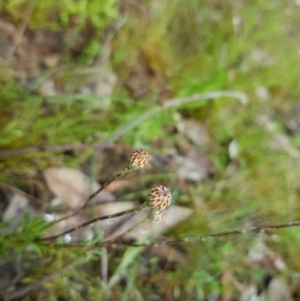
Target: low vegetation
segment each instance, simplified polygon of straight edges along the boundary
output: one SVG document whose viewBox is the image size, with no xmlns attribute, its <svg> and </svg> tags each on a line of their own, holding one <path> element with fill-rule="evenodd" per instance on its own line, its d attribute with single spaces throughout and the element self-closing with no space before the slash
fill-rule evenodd
<svg viewBox="0 0 300 301">
<path fill-rule="evenodd" d="M 0 292 L 5 300 L 245 300 L 248 292 L 265 300 L 296 300 L 300 293 L 299 277 L 300 263 L 297 255 L 299 228 L 269 229 L 236 235 L 185 242 L 184 238 L 241 229 L 299 221 L 299 169 L 297 165 L 300 157 L 299 84 L 298 76 L 299 46 L 296 37 L 299 21 L 298 2 L 273 1 L 269 0 L 241 2 L 215 0 L 201 3 L 196 0 L 183 4 L 179 0 L 165 1 L 106 0 L 48 1 L 7 0 L 0 4 L 0 242 L 0 272 Z M 59 233 L 101 215 L 108 215 L 137 206 L 146 201 L 151 188 L 164 184 L 172 193 L 172 205 L 167 209 L 166 218 L 168 225 L 158 222 L 158 231 L 149 233 L 141 242 L 138 229 L 146 226 L 132 219 L 129 223 L 133 236 L 114 238 L 109 245 L 102 242 L 113 233 L 126 232 L 121 226 L 127 219 L 95 223 L 92 235 L 88 227 L 71 238 L 61 237 L 43 242 L 42 238 Z M 126 166 L 130 153 L 137 148 L 147 149 L 151 157 L 147 168 L 133 172 L 113 182 L 69 224 L 48 231 L 52 218 L 70 214 L 82 206 L 89 195 Z M 162 243 L 169 240 L 182 240 L 177 243 L 143 247 L 134 244 Z M 273 297 L 277 287 L 280 298 Z"/>
</svg>

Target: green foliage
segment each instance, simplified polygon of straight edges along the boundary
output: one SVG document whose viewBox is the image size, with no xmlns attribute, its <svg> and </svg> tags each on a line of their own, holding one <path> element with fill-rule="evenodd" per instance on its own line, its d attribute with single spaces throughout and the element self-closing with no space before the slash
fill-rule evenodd
<svg viewBox="0 0 300 301">
<path fill-rule="evenodd" d="M 53 0 L 47 1 L 33 1 L 30 3 L 26 0 L 7 0 L 4 8 L 17 20 L 22 19 L 22 8 L 32 9 L 32 15 L 30 19 L 30 27 L 35 28 L 39 28 L 57 30 L 74 24 L 78 30 L 90 23 L 97 29 L 103 30 L 109 23 L 111 19 L 117 17 L 118 1 L 116 0 L 104 0 L 100 1 L 92 0 L 81 0 L 75 1 L 69 0 L 57 1 Z"/>
<path fill-rule="evenodd" d="M 22 221 L 17 225 L 15 225 L 13 229 L 9 229 L 9 225 L 12 221 L 1 223 L 1 227 L 5 232 L 0 236 L 1 254 L 4 258 L 9 258 L 9 255 L 13 249 L 20 259 L 24 254 L 24 246 L 28 252 L 32 252 L 41 257 L 43 254 L 43 246 L 36 242 L 35 240 L 41 237 L 47 225 L 47 223 L 38 218 L 32 220 L 27 212 L 23 217 Z"/>
<path fill-rule="evenodd" d="M 146 119 L 119 137 L 117 143 L 172 153 L 181 147 L 181 137 L 176 128 L 179 116 L 191 119 L 206 129 L 211 141 L 206 152 L 216 169 L 210 178 L 200 183 L 182 183 L 172 174 L 145 175 L 145 181 L 162 180 L 174 184 L 179 201 L 195 209 L 195 216 L 167 235 L 179 237 L 191 236 L 244 227 L 248 223 L 276 223 L 299 219 L 299 175 L 298 161 L 283 148 L 274 149 L 269 145 L 276 140 L 273 135 L 286 134 L 280 114 L 298 102 L 300 86 L 297 68 L 299 57 L 297 40 L 292 38 L 297 32 L 299 20 L 294 4 L 278 1 L 264 0 L 241 3 L 216 0 L 203 2 L 193 0 L 183 5 L 181 1 L 149 1 L 124 5 L 119 14 L 119 1 L 113 0 L 44 1 L 8 0 L 3 7 L 16 24 L 22 24 L 24 15 L 29 16 L 28 28 L 78 31 L 91 27 L 94 33 L 82 52 L 80 62 L 75 57 L 71 71 L 89 66 L 103 49 L 99 39 L 112 21 L 122 15 L 125 21 L 112 39 L 111 48 L 111 64 L 119 80 L 113 91 L 111 107 L 104 108 L 98 95 L 76 93 L 89 80 L 72 72 L 56 79 L 57 83 L 67 85 L 69 89 L 66 94 L 43 97 L 34 92 L 39 83 L 24 88 L 8 77 L 0 77 L 0 149 L 15 149 L 37 146 L 100 142 L 111 137 L 116 130 L 125 127 L 159 106 L 168 98 L 183 96 L 215 90 L 242 90 L 249 98 L 249 103 L 245 106 L 232 99 L 219 99 L 190 103 L 171 110 L 159 110 L 150 119 Z M 177 271 L 165 271 L 162 283 L 171 288 L 185 279 L 184 285 L 194 292 L 198 301 L 212 291 L 222 292 L 220 278 L 225 269 L 242 279 L 259 280 L 260 268 L 245 269 L 247 254 L 257 236 L 250 235 L 230 241 L 210 242 L 187 247 L 193 255 L 191 268 L 181 268 Z M 13 232 L 0 235 L 0 256 L 9 261 L 12 250 L 21 258 L 53 259 L 50 265 L 43 263 L 47 275 L 53 274 L 73 260 L 95 262 L 103 253 L 79 248 L 68 248 L 42 244 L 34 240 L 44 235 L 45 223 L 39 219 L 31 220 L 27 215 Z M 0 158 L 0 179 L 13 185 L 19 180 L 11 175 L 27 177 L 30 171 L 50 166 L 80 166 L 91 155 L 89 150 L 68 157 L 62 153 L 37 152 L 5 159 Z M 155 280 L 145 284 L 136 274 L 141 260 L 141 249 L 129 249 L 124 253 L 118 252 L 119 259 L 110 261 L 109 276 L 118 280 L 124 271 L 129 273 L 124 296 L 117 295 L 117 300 L 130 300 L 133 285 L 136 281 L 141 292 L 160 291 Z M 109 290 L 98 278 L 74 269 L 64 276 L 57 277 L 53 285 L 46 284 L 53 301 L 56 295 L 80 300 L 80 291 L 84 285 L 90 293 L 93 300 L 97 300 L 99 290 Z M 300 266 L 296 251 L 300 248 L 298 229 L 281 231 L 279 241 L 264 238 L 266 243 L 283 256 L 288 267 L 285 273 L 287 277 L 298 273 Z M 274 131 L 269 131 L 257 122 L 257 116 L 267 116 L 275 125 Z M 28 282 L 43 278 L 42 273 L 32 268 L 27 278 Z M 298 131 L 289 138 L 291 146 L 299 150 L 300 136 Z M 230 158 L 229 143 L 236 141 L 239 153 L 237 158 Z M 269 93 L 267 99 L 262 99 L 257 91 L 263 86 Z M 116 281 L 116 291 L 124 292 L 124 286 Z M 9 222 L 1 222 L 0 231 L 9 227 Z M 186 186 L 188 194 L 183 196 L 181 189 Z M 200 152 L 203 147 L 191 146 Z M 198 201 L 206 206 L 198 208 Z M 97 244 L 98 239 L 86 245 Z M 163 95 L 167 87 L 169 94 Z"/>
</svg>

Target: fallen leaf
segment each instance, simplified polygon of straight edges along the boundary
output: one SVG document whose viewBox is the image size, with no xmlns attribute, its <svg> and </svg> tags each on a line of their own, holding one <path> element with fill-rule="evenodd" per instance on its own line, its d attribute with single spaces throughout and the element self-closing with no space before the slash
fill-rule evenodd
<svg viewBox="0 0 300 301">
<path fill-rule="evenodd" d="M 90 93 L 95 94 L 100 96 L 99 105 L 103 108 L 109 108 L 111 104 L 111 95 L 114 87 L 117 81 L 117 75 L 115 74 L 111 65 L 111 42 L 114 35 L 118 29 L 119 25 L 115 24 L 105 33 L 103 38 L 102 45 L 102 50 L 101 54 L 95 60 L 94 65 L 91 69 L 90 78 L 90 83 L 89 87 L 90 89 Z"/>
<path fill-rule="evenodd" d="M 201 146 L 209 144 L 210 138 L 205 128 L 198 122 L 194 120 L 189 120 L 183 119 L 183 120 L 179 122 L 176 126 L 177 130 L 182 133 L 186 135 L 189 139 L 194 144 L 198 146 L 201 145 Z"/>
<path fill-rule="evenodd" d="M 99 72 L 94 74 L 92 89 L 92 93 L 101 96 L 101 106 L 108 107 L 110 106 L 111 102 L 111 94 L 115 85 L 117 81 L 117 76 L 113 73 L 111 68 L 109 67 L 111 66 L 102 66 Z"/>
<path fill-rule="evenodd" d="M 276 301 L 289 300 L 291 296 L 290 295 L 290 291 L 289 286 L 285 280 L 279 277 L 274 277 L 269 284 L 267 291 L 267 300 L 270 301 Z"/>
<path fill-rule="evenodd" d="M 138 225 L 139 222 L 145 218 L 148 214 L 149 210 L 144 210 L 133 214 L 130 215 L 132 216 L 126 216 L 127 221 L 126 219 L 125 221 L 125 217 L 123 217 L 123 223 L 119 224 L 117 220 L 121 218 L 119 217 L 110 221 L 108 220 L 104 223 L 114 223 L 114 226 L 118 225 L 112 232 L 105 240 L 106 241 L 113 240 L 118 237 L 123 235 L 127 238 L 132 238 L 136 239 L 137 238 L 135 235 L 131 236 L 132 231 L 134 231 L 133 227 L 138 226 L 136 227 L 140 227 L 143 225 Z M 128 234 L 126 233 L 129 229 L 133 229 Z"/>
<path fill-rule="evenodd" d="M 240 296 L 239 301 L 253 301 L 258 300 L 260 299 L 258 293 L 258 289 L 256 285 L 252 284 L 251 284 L 242 292 Z"/>
<path fill-rule="evenodd" d="M 111 193 L 117 190 L 119 190 L 125 188 L 130 187 L 132 186 L 132 182 L 127 180 L 117 180 L 113 182 L 106 187 L 105 190 L 106 191 Z"/>
<path fill-rule="evenodd" d="M 14 192 L 9 202 L 9 204 L 3 214 L 3 220 L 8 220 L 12 219 L 12 222 L 4 229 L 4 232 L 8 231 L 11 229 L 15 228 L 22 220 L 25 213 L 29 213 L 30 218 L 32 218 L 36 215 L 36 211 L 29 205 L 29 201 L 27 197 L 23 194 L 15 192 Z"/>
<path fill-rule="evenodd" d="M 60 60 L 60 55 L 56 53 L 52 53 L 52 54 L 47 55 L 44 57 L 43 58 L 43 62 L 45 66 L 49 68 L 53 68 L 57 66 Z"/>
<path fill-rule="evenodd" d="M 178 224 L 182 222 L 192 215 L 192 209 L 174 205 L 167 209 L 166 214 L 163 220 L 157 222 L 149 221 L 139 225 L 135 228 L 130 231 L 125 238 L 142 240 L 142 239 L 150 236 L 155 237 L 162 232 L 175 227 Z M 122 226 L 117 229 L 111 236 L 111 238 L 118 236 L 124 233 L 129 229 L 133 227 L 140 221 L 148 215 L 149 211 L 145 210 L 135 214 L 127 221 L 122 224 Z"/>
<path fill-rule="evenodd" d="M 137 206 L 138 205 L 134 202 L 110 202 L 112 203 L 107 203 L 97 206 L 97 212 L 98 216 L 101 216 L 108 215 L 128 210 L 133 208 Z M 100 221 L 100 225 L 101 229 L 105 232 L 106 236 L 110 235 L 119 225 L 123 221 L 129 218 L 128 214 L 122 216 L 118 217 Z"/>
<path fill-rule="evenodd" d="M 183 157 L 184 156 L 176 156 L 175 155 L 174 160 L 177 166 L 177 175 L 183 179 L 193 181 L 201 181 L 207 178 L 209 174 L 209 173 L 213 171 L 213 166 L 209 158 L 205 155 L 203 155 L 193 151 L 192 151 Z"/>
<path fill-rule="evenodd" d="M 12 219 L 12 218 L 17 219 L 23 216 L 24 213 L 29 210 L 29 200 L 23 195 L 18 193 L 14 193 L 12 196 L 8 206 L 5 211 L 3 215 L 3 220 L 7 220 Z"/>
<path fill-rule="evenodd" d="M 39 89 L 41 94 L 47 96 L 53 96 L 57 94 L 54 81 L 51 79 L 47 79 L 49 80 L 45 80 L 41 85 Z"/>
<path fill-rule="evenodd" d="M 167 263 L 171 262 L 175 262 L 185 266 L 188 264 L 187 256 L 184 253 L 169 245 L 161 245 L 158 247 L 150 247 L 147 251 L 152 256 L 156 256 L 160 258 L 164 259 L 168 262 Z"/>
<path fill-rule="evenodd" d="M 51 191 L 66 205 L 71 208 L 80 208 L 85 202 L 88 197 L 95 191 L 100 188 L 99 184 L 95 182 L 91 182 L 88 176 L 83 173 L 79 170 L 71 168 L 47 168 L 43 173 L 48 186 Z M 94 197 L 93 201 L 96 202 L 111 201 L 115 200 L 114 196 L 105 190 Z"/>
<path fill-rule="evenodd" d="M 280 255 L 275 252 L 268 247 L 264 242 L 259 239 L 258 239 L 257 243 L 249 250 L 248 254 L 248 258 L 251 264 L 256 263 L 266 263 L 273 264 L 274 267 L 278 270 L 282 272 L 286 270 L 287 266 L 286 264 L 280 256 Z"/>
<path fill-rule="evenodd" d="M 285 151 L 288 154 L 292 157 L 296 158 L 300 158 L 300 152 L 298 149 L 294 148 L 290 141 L 289 137 L 287 135 L 283 134 L 276 130 L 276 126 L 275 124 L 268 116 L 260 114 L 256 116 L 256 120 L 257 124 L 264 128 L 267 132 L 271 133 L 272 137 L 270 141 L 270 146 L 272 149 Z"/>
</svg>

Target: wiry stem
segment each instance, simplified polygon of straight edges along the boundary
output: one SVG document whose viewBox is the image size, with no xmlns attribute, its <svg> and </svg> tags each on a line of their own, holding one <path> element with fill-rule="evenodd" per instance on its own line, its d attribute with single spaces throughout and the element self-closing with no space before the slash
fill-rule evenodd
<svg viewBox="0 0 300 301">
<path fill-rule="evenodd" d="M 50 227 L 64 220 L 71 218 L 75 216 L 85 209 L 90 201 L 98 194 L 102 191 L 110 184 L 114 181 L 122 177 L 129 172 L 133 170 L 131 168 L 130 170 L 127 166 L 122 172 L 116 174 L 109 180 L 103 184 L 102 185 L 99 189 L 91 194 L 86 200 L 83 206 L 78 210 L 72 213 L 71 214 L 54 221 L 48 224 L 48 227 Z"/>
<path fill-rule="evenodd" d="M 287 228 L 296 227 L 300 226 L 300 221 L 293 221 L 295 222 L 283 223 L 284 224 L 271 225 L 255 227 L 239 229 L 231 231 L 227 231 L 216 233 L 201 236 L 193 237 L 188 237 L 180 239 L 160 242 L 150 243 L 152 244 L 132 243 L 120 242 L 117 244 L 112 244 L 115 246 L 122 246 L 139 247 L 143 246 L 146 247 L 150 246 L 171 245 L 186 242 L 192 243 L 197 242 L 204 242 L 208 239 L 220 237 L 224 237 L 228 236 L 239 235 L 249 233 L 258 233 L 267 231 L 272 230 Z M 100 246 L 102 247 L 102 243 Z"/>
<path fill-rule="evenodd" d="M 101 247 L 113 246 L 136 247 L 146 247 L 153 246 L 157 247 L 161 245 L 173 245 L 178 243 L 187 242 L 203 242 L 210 238 L 224 237 L 228 236 L 235 235 L 250 233 L 258 233 L 270 230 L 274 230 L 287 228 L 296 227 L 300 226 L 300 220 L 292 222 L 274 225 L 269 225 L 256 227 L 246 228 L 230 231 L 226 231 L 202 236 L 194 237 L 189 237 L 181 239 L 173 240 L 162 242 L 157 242 L 148 244 L 136 243 L 127 243 L 125 242 L 115 243 L 115 238 L 112 240 L 88 247 L 84 245 L 60 244 L 51 244 L 51 246 L 56 247 L 72 247 L 76 248 L 81 247 L 85 247 L 86 251 Z M 9 296 L 4 300 L 11 300 L 15 298 L 23 295 L 29 291 L 37 287 L 41 284 L 52 279 L 56 274 L 55 274 L 45 278 L 24 288 Z M 126 234 L 145 221 L 144 219 L 121 235 L 122 236 Z M 67 270 L 73 267 L 74 265 L 73 263 L 65 267 L 59 272 Z M 148 220 L 148 217 L 145 218 Z"/>
<path fill-rule="evenodd" d="M 147 208 L 151 209 L 150 215 L 137 224 L 136 226 L 149 220 L 160 221 L 165 215 L 165 209 L 171 204 L 172 195 L 169 189 L 161 185 L 159 185 L 151 190 L 147 201 L 139 206 L 135 208 L 116 213 L 114 214 L 97 217 L 82 224 L 72 228 L 59 234 L 44 238 L 37 239 L 37 241 L 53 240 L 61 236 L 65 235 L 98 221 L 109 219 L 125 215 L 132 213 L 136 213 L 143 210 Z M 127 232 L 123 234 L 124 236 Z M 128 230 L 131 231 L 132 229 Z"/>
<path fill-rule="evenodd" d="M 116 236 L 117 237 L 108 238 L 102 242 L 101 241 L 101 246 L 104 246 L 106 244 L 110 245 L 114 244 L 117 240 L 123 237 L 124 237 L 133 230 L 137 228 L 139 226 L 151 220 L 152 219 L 148 216 L 147 216 L 144 218 L 136 224 L 124 232 Z"/>
<path fill-rule="evenodd" d="M 126 236 L 126 235 L 139 226 L 147 222 L 152 221 L 156 222 L 161 220 L 164 218 L 166 209 L 158 210 L 154 210 L 150 207 L 151 208 L 151 212 L 144 218 L 132 227 L 127 230 L 119 235 L 115 236 L 117 237 L 108 238 L 101 243 L 101 246 L 105 246 L 105 244 L 112 245 L 116 242 L 116 240 Z"/>
<path fill-rule="evenodd" d="M 122 177 L 126 174 L 132 171 L 140 169 L 146 166 L 148 162 L 149 156 L 146 150 L 142 149 L 136 149 L 131 155 L 129 161 L 128 166 L 126 167 L 120 172 L 114 175 L 110 180 L 106 182 L 96 191 L 89 196 L 86 200 L 84 204 L 80 209 L 76 211 L 71 214 L 54 221 L 47 226 L 47 228 L 52 226 L 62 221 L 75 216 L 80 213 L 80 212 L 86 208 L 90 200 L 91 200 L 99 193 L 103 190 L 110 184 L 114 181 Z M 103 219 L 108 219 L 112 217 L 106 217 L 108 218 L 101 217 L 101 221 Z"/>
<path fill-rule="evenodd" d="M 52 240 L 64 235 L 71 233 L 82 228 L 98 221 L 114 218 L 125 215 L 133 213 L 136 213 L 145 209 L 149 207 L 149 205 L 147 201 L 139 206 L 134 208 L 123 211 L 113 214 L 97 217 L 81 224 L 56 235 L 50 236 L 51 237 L 40 238 L 35 241 L 39 241 Z"/>
<path fill-rule="evenodd" d="M 121 245 L 115 243 L 118 239 L 122 238 L 130 232 L 146 222 L 151 221 L 159 221 L 163 219 L 165 215 L 165 210 L 163 209 L 164 210 L 155 211 L 151 211 L 149 215 L 144 218 L 132 227 L 127 230 L 119 235 L 115 236 L 117 237 L 108 238 L 96 246 L 98 248 L 99 247 L 112 246 Z M 132 210 L 137 210 L 139 211 L 145 209 L 150 208 L 149 205 L 144 205 L 147 203 L 143 204 L 137 208 L 132 209 L 111 215 L 109 216 L 111 217 L 115 217 L 125 212 L 128 213 L 133 213 Z M 57 247 L 84 247 L 84 245 L 76 244 L 51 244 L 52 246 Z M 65 232 L 63 233 L 65 234 L 60 234 L 55 236 L 39 239 L 36 241 L 42 241 L 51 240 L 59 237 L 60 236 L 71 232 L 70 230 Z M 145 206 L 145 208 L 139 209 L 139 207 L 142 207 Z M 96 247 L 95 246 L 91 246 L 93 247 L 87 249 L 89 249 Z M 83 227 L 84 224 L 80 225 Z"/>
</svg>

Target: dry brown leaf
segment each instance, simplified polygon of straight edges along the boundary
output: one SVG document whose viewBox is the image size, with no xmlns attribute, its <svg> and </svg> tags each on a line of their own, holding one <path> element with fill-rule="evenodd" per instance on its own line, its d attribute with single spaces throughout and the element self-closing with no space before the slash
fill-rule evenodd
<svg viewBox="0 0 300 301">
<path fill-rule="evenodd" d="M 122 202 L 114 202 L 101 204 L 98 206 L 97 207 L 97 214 L 100 215 L 107 215 L 112 214 L 130 209 L 131 209 L 137 206 L 137 203 L 130 201 L 126 201 Z"/>
<path fill-rule="evenodd" d="M 208 156 L 197 153 L 197 152 L 192 151 L 183 157 L 184 156 L 176 156 L 175 155 L 174 160 L 177 166 L 177 173 L 179 177 L 186 180 L 195 181 L 201 181 L 206 178 L 208 177 L 209 173 L 213 171 L 213 166 Z"/>
<path fill-rule="evenodd" d="M 246 301 L 259 300 L 258 291 L 257 285 L 251 284 L 242 292 L 240 296 L 239 301 Z"/>
<path fill-rule="evenodd" d="M 156 256 L 160 258 L 165 259 L 168 263 L 170 262 L 174 262 L 178 263 L 182 265 L 186 265 L 188 264 L 188 260 L 186 255 L 175 248 L 169 245 L 161 245 L 158 247 L 151 247 L 146 251 L 149 252 L 152 256 Z"/>
<path fill-rule="evenodd" d="M 53 96 L 57 95 L 57 90 L 56 90 L 54 81 L 52 79 L 48 79 L 43 82 L 40 87 L 39 90 L 42 95 L 49 96 Z"/>
<path fill-rule="evenodd" d="M 130 209 L 131 209 L 137 206 L 137 204 L 133 202 L 110 202 L 112 203 L 107 203 L 97 206 L 97 212 L 98 216 L 100 216 L 112 214 Z M 118 227 L 119 224 L 126 219 L 128 219 L 128 215 L 126 215 L 118 217 L 101 221 L 100 224 L 101 229 L 105 232 L 105 236 L 107 236 Z"/>
<path fill-rule="evenodd" d="M 112 39 L 118 28 L 122 24 L 113 24 L 106 32 L 102 42 L 102 54 L 95 59 L 94 65 L 91 69 L 91 71 L 97 71 L 90 73 L 91 82 L 90 87 L 91 93 L 95 94 L 100 96 L 99 105 L 100 103 L 101 108 L 106 107 L 110 107 L 111 103 L 111 95 L 114 87 L 117 81 L 117 77 L 112 68 L 111 63 L 111 43 Z"/>
<path fill-rule="evenodd" d="M 48 186 L 51 191 L 66 205 L 71 208 L 79 208 L 83 205 L 90 194 L 100 188 L 99 184 L 95 182 L 91 183 L 90 178 L 79 170 L 71 168 L 47 168 L 43 173 Z M 107 201 L 114 201 L 115 199 L 113 195 L 105 191 L 103 191 L 96 196 L 95 195 L 94 201 L 100 202 Z"/>
<path fill-rule="evenodd" d="M 142 220 L 149 214 L 149 210 L 144 210 L 135 214 L 127 221 L 120 226 L 111 236 L 106 239 L 106 241 L 112 240 L 116 237 L 118 237 L 128 230 L 137 225 L 137 229 L 134 229 L 127 234 L 126 233 L 126 237 L 132 239 L 137 239 L 141 242 L 145 237 L 152 236 L 156 236 L 162 231 L 175 226 L 176 225 L 186 219 L 192 214 L 192 210 L 187 208 L 177 206 L 173 206 L 167 210 L 167 213 L 163 221 L 157 222 L 148 222 L 138 225 L 138 222 Z M 169 262 L 171 261 L 179 263 L 183 265 L 187 265 L 187 260 L 186 256 L 172 246 L 165 245 L 158 248 L 148 248 L 152 255 L 158 256 L 165 259 Z"/>
<path fill-rule="evenodd" d="M 8 220 L 12 219 L 12 223 L 5 229 L 5 231 L 13 228 L 18 225 L 21 221 L 25 213 L 29 213 L 31 218 L 32 218 L 36 215 L 36 211 L 29 205 L 29 201 L 27 197 L 23 194 L 16 192 L 15 191 L 10 199 L 9 204 L 3 214 L 3 220 Z"/>
<path fill-rule="evenodd" d="M 285 134 L 281 133 L 276 129 L 276 125 L 269 117 L 265 115 L 260 114 L 256 116 L 256 123 L 260 126 L 264 128 L 267 132 L 271 133 L 272 137 L 270 141 L 270 146 L 272 149 L 285 151 L 288 154 L 292 157 L 297 159 L 300 157 L 300 153 L 298 149 L 294 148 L 290 141 L 289 137 Z"/>
<path fill-rule="evenodd" d="M 201 145 L 205 145 L 209 144 L 210 138 L 205 128 L 198 122 L 194 120 L 189 120 L 183 119 L 183 120 L 179 122 L 176 126 L 177 130 L 182 133 L 186 135 L 192 143 L 198 146 Z"/>
<path fill-rule="evenodd" d="M 270 257 L 268 256 L 272 255 L 272 251 L 267 247 L 265 243 L 260 240 L 258 240 L 256 244 L 249 250 L 248 255 L 249 261 L 253 263 L 254 262 L 259 262 L 263 261 L 265 257 Z"/>
<path fill-rule="evenodd" d="M 251 264 L 256 263 L 266 263 L 273 264 L 276 269 L 282 272 L 284 272 L 287 268 L 286 264 L 280 256 L 280 255 L 275 252 L 268 247 L 262 240 L 258 239 L 257 243 L 249 250 L 248 255 L 248 259 Z"/>
<path fill-rule="evenodd" d="M 6 62 L 12 63 L 10 66 L 15 77 L 22 79 L 37 77 L 40 73 L 39 64 L 39 55 L 37 50 L 28 40 L 23 33 L 20 37 L 20 33 L 14 25 L 4 20 L 0 20 L 0 57 Z"/>
<path fill-rule="evenodd" d="M 21 214 L 23 215 L 29 208 L 29 200 L 23 195 L 18 193 L 14 193 L 3 215 L 3 220 L 8 220 L 17 216 Z"/>
<path fill-rule="evenodd" d="M 119 228 L 118 226 L 105 240 L 107 241 L 115 238 L 126 233 L 126 231 L 133 228 L 134 227 L 142 220 L 146 217 L 149 211 L 148 210 L 145 210 L 141 211 L 126 217 L 127 221 L 123 216 L 123 223 L 119 224 Z M 125 237 L 132 238 L 136 239 L 137 237 L 135 235 L 131 237 L 131 233 L 135 230 L 133 229 L 132 231 L 125 235 Z M 138 228 L 144 226 L 142 225 L 137 225 Z M 113 221 L 116 223 L 118 218 Z"/>
<path fill-rule="evenodd" d="M 192 209 L 187 208 L 178 206 L 173 206 L 167 209 L 166 215 L 163 220 L 158 222 L 154 222 L 150 221 L 139 225 L 125 236 L 130 239 L 137 239 L 141 240 L 146 237 L 155 237 L 165 230 L 175 227 L 176 225 L 190 217 L 192 213 Z M 148 209 L 133 215 L 129 220 L 124 223 L 115 231 L 113 233 L 108 239 L 118 236 L 124 233 L 129 229 L 135 226 L 141 220 L 146 217 L 149 212 Z"/>
<path fill-rule="evenodd" d="M 53 68 L 57 66 L 59 64 L 60 58 L 60 54 L 54 53 L 47 55 L 44 57 L 43 58 L 43 62 L 45 66 L 49 68 Z"/>
<path fill-rule="evenodd" d="M 115 181 L 107 186 L 105 189 L 107 192 L 113 193 L 114 191 L 129 187 L 133 186 L 132 185 L 132 182 L 127 180 L 119 180 Z"/>
<path fill-rule="evenodd" d="M 117 81 L 117 76 L 112 72 L 111 68 L 107 66 L 105 67 L 102 66 L 101 69 L 102 72 L 95 73 L 93 85 L 92 89 L 92 93 L 94 93 L 97 95 L 101 96 L 101 106 L 109 107 L 111 103 L 111 94 L 115 85 Z"/>
<path fill-rule="evenodd" d="M 288 283 L 283 279 L 279 277 L 274 277 L 269 284 L 267 291 L 267 300 L 272 301 L 291 300 L 290 298 L 291 296 L 290 289 Z"/>
</svg>

